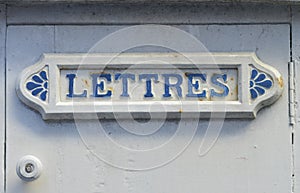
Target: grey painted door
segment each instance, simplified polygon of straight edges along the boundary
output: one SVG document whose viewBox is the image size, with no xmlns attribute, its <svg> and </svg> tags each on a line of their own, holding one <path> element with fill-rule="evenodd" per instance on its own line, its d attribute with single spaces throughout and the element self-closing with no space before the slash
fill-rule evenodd
<svg viewBox="0 0 300 193">
<path fill-rule="evenodd" d="M 203 191 L 215 193 L 256 192 L 270 192 L 275 193 L 290 192 L 291 158 L 290 133 L 288 111 L 288 92 L 286 88 L 281 97 L 275 104 L 260 111 L 256 119 L 250 120 L 229 119 L 224 121 L 218 140 L 214 143 L 214 136 L 205 136 L 210 120 L 167 120 L 163 123 L 158 131 L 150 135 L 139 136 L 131 134 L 122 128 L 122 124 L 138 129 L 142 129 L 143 123 L 139 122 L 107 120 L 100 121 L 107 135 L 103 135 L 95 132 L 95 128 L 99 127 L 99 121 L 43 121 L 40 114 L 24 105 L 16 96 L 15 84 L 19 74 L 24 68 L 35 63 L 43 53 L 60 53 L 87 52 L 99 41 L 107 35 L 127 27 L 126 25 L 16 25 L 10 24 L 7 30 L 7 95 L 7 193 L 24 192 L 37 193 L 70 192 L 74 193 L 91 192 L 135 192 L 180 193 L 185 192 L 194 193 Z M 279 70 L 284 79 L 284 88 L 288 87 L 288 72 L 287 63 L 290 59 L 289 40 L 289 25 L 283 24 L 216 25 L 190 25 L 182 24 L 174 26 L 196 37 L 211 52 L 224 52 L 247 51 L 255 52 L 261 60 Z M 124 160 L 128 162 L 123 165 L 134 165 L 137 158 L 129 154 L 121 158 L 119 152 L 114 152 L 111 147 L 101 143 L 104 137 L 108 137 L 120 146 L 136 149 L 151 148 L 156 148 L 172 139 L 174 145 L 169 149 L 162 149 L 162 153 L 155 156 L 147 156 L 141 159 L 146 163 L 162 163 L 151 169 L 136 171 L 127 169 L 117 160 Z M 16 174 L 15 169 L 17 161 L 23 156 L 30 154 L 40 159 L 44 167 L 40 178 L 33 182 L 23 183 Z M 211 143 L 212 147 L 205 155 L 199 155 L 199 149 L 204 138 Z M 89 146 L 93 142 L 101 146 L 102 152 L 108 159 L 103 161 L 102 157 L 93 153 L 97 146 Z M 167 159 L 168 152 L 174 153 L 174 159 Z M 157 127 L 158 123 L 152 120 L 149 127 Z M 132 51 L 148 51 L 148 48 L 137 48 Z M 179 128 L 183 129 L 181 135 L 174 135 Z M 182 144 L 186 145 L 181 152 Z M 195 134 L 193 128 L 198 128 Z"/>
</svg>

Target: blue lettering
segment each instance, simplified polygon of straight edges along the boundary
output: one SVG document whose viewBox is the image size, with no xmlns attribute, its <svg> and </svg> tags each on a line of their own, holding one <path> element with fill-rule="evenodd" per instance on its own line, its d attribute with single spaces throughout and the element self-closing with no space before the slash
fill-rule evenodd
<svg viewBox="0 0 300 193">
<path fill-rule="evenodd" d="M 170 91 L 170 87 L 174 87 L 177 91 L 178 97 L 182 97 L 182 90 L 180 86 L 181 85 L 183 80 L 181 76 L 178 74 L 162 74 L 162 75 L 165 79 L 165 94 L 164 92 L 163 97 L 171 97 Z M 173 77 L 177 79 L 177 81 L 175 84 L 171 84 L 170 82 L 170 78 Z"/>
<path fill-rule="evenodd" d="M 206 90 L 203 90 L 201 93 L 197 94 L 193 92 L 193 88 L 197 90 L 199 90 L 200 86 L 200 84 L 201 80 L 205 82 L 206 82 L 206 74 L 189 74 L 187 75 L 188 79 L 188 94 L 185 96 L 190 97 L 205 98 L 206 96 Z M 193 83 L 193 80 L 195 80 L 195 83 Z M 198 79 L 198 80 L 196 79 L 197 77 Z"/>
<path fill-rule="evenodd" d="M 227 76 L 226 74 L 220 75 L 222 74 L 216 74 L 211 77 L 212 84 L 213 83 L 215 85 L 219 86 L 223 91 L 220 93 L 221 92 L 217 92 L 213 89 L 211 89 L 211 97 L 224 97 L 228 95 L 229 91 L 228 85 L 223 84 L 227 82 Z M 219 80 L 220 79 L 221 79 L 225 82 L 224 83 Z"/>
<path fill-rule="evenodd" d="M 122 74 L 118 73 L 116 74 L 115 75 L 115 80 L 122 79 L 122 85 L 123 91 L 121 95 L 123 97 L 129 97 L 128 90 L 128 79 L 130 79 L 134 81 L 135 79 L 135 75 L 133 74 L 128 74 L 130 73 Z"/>
<path fill-rule="evenodd" d="M 110 97 L 112 95 L 112 91 L 107 91 L 107 92 L 103 94 L 99 94 L 99 88 L 102 91 L 104 91 L 104 85 L 105 81 L 104 80 L 99 83 L 98 82 L 98 78 L 102 78 L 107 80 L 107 82 L 111 82 L 111 74 L 94 74 L 90 75 L 92 76 L 93 94 L 90 96 L 97 97 Z"/>
<path fill-rule="evenodd" d="M 139 76 L 139 80 L 145 79 L 146 81 L 146 95 L 145 93 L 144 97 L 153 97 L 152 90 L 151 78 L 152 79 L 154 79 L 154 82 L 157 83 L 158 81 L 158 74 L 140 74 Z"/>
<path fill-rule="evenodd" d="M 69 79 L 69 92 L 66 96 L 71 98 L 78 97 L 86 97 L 87 95 L 87 90 L 84 90 L 82 94 L 75 94 L 74 91 L 74 80 L 76 77 L 76 75 L 74 74 L 67 74 L 66 77 L 67 78 Z"/>
</svg>

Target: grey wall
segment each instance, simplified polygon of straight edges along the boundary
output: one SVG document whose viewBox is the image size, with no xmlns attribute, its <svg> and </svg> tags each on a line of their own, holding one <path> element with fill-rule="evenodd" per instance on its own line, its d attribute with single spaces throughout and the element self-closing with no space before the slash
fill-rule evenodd
<svg viewBox="0 0 300 193">
<path fill-rule="evenodd" d="M 138 4 L 106 5 L 98 4 L 88 5 L 66 4 L 10 5 L 3 4 L 0 8 L 0 44 L 1 102 L 0 116 L 1 122 L 1 156 L 0 163 L 3 170 L 0 177 L 1 191 L 10 193 L 21 192 L 39 193 L 80 192 L 189 192 L 211 192 L 215 193 L 246 192 L 258 193 L 263 192 L 300 192 L 299 182 L 300 168 L 298 163 L 300 158 L 298 132 L 300 118 L 296 112 L 295 124 L 290 123 L 290 103 L 294 104 L 294 98 L 289 97 L 294 91 L 289 90 L 291 83 L 296 85 L 296 106 L 299 99 L 297 83 L 298 62 L 300 55 L 300 10 L 297 6 L 285 5 L 248 4 L 222 5 L 205 4 L 189 5 L 178 4 L 148 5 Z M 275 104 L 260 111 L 255 120 L 225 120 L 221 134 L 209 153 L 202 157 L 196 154 L 208 124 L 208 120 L 201 120 L 194 138 L 185 152 L 172 162 L 160 168 L 140 172 L 120 169 L 107 164 L 93 155 L 91 146 L 88 149 L 76 127 L 80 126 L 71 121 L 43 121 L 38 113 L 21 103 L 15 92 L 15 83 L 21 70 L 35 63 L 43 53 L 62 53 L 87 52 L 95 43 L 116 30 L 138 24 L 161 24 L 172 25 L 193 35 L 205 45 L 210 52 L 254 51 L 262 61 L 273 66 L 283 74 L 285 88 L 283 95 Z M 142 145 L 148 146 L 168 140 L 178 125 L 176 121 L 168 120 L 160 132 L 153 136 L 141 139 L 124 133 L 116 121 L 101 121 L 110 134 L 113 139 L 129 146 Z M 16 163 L 22 156 L 30 153 L 40 158 L 44 166 L 42 176 L 34 182 L 24 183 L 17 176 L 15 170 Z M 98 121 L 79 122 L 84 126 L 91 141 L 98 141 L 101 145 L 101 135 L 95 135 L 93 128 L 97 127 Z M 289 75 L 288 61 L 295 60 L 296 69 L 294 74 Z M 110 147 L 105 147 L 104 152 L 112 155 L 113 159 L 118 159 L 118 154 L 110 151 Z M 187 133 L 192 132 L 188 129 L 196 121 L 184 122 Z M 150 162 L 153 158 L 145 157 L 145 162 Z M 127 160 L 135 160 L 130 155 Z M 184 140 L 183 135 L 177 142 Z"/>
</svg>

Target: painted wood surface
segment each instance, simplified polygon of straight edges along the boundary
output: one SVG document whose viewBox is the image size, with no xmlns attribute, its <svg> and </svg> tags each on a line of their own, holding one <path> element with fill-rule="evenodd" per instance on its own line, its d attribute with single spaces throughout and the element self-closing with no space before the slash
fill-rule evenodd
<svg viewBox="0 0 300 193">
<path fill-rule="evenodd" d="M 220 24 L 249 23 L 286 23 L 290 22 L 290 7 L 282 4 L 274 5 L 245 4 L 216 5 L 206 4 L 202 5 L 192 4 L 168 5 L 152 4 L 148 5 L 140 4 L 135 5 L 131 4 L 111 5 L 92 5 L 76 4 L 66 5 L 62 4 L 55 5 L 44 5 L 18 6 L 14 5 L 8 7 L 7 24 L 25 24 L 29 25 L 34 24 L 38 24 L 42 25 L 49 24 L 85 25 L 92 24 L 122 24 L 151 24 L 155 23 L 164 24 L 180 24 L 184 23 L 189 24 L 211 24 L 216 23 Z"/>
<path fill-rule="evenodd" d="M 218 193 L 228 192 L 270 192 L 274 193 L 291 192 L 291 131 L 289 126 L 288 107 L 288 91 L 284 90 L 282 97 L 273 105 L 260 111 L 256 120 L 225 120 L 217 142 L 213 143 L 214 136 L 205 136 L 206 141 L 214 144 L 207 154 L 200 156 L 199 149 L 209 123 L 207 120 L 201 120 L 199 125 L 197 120 L 166 121 L 160 130 L 149 136 L 136 136 L 124 131 L 122 125 L 148 129 L 143 124 L 136 122 L 132 125 L 132 120 L 119 122 L 111 120 L 101 121 L 102 127 L 107 134 L 97 132 L 99 121 L 43 121 L 38 113 L 22 104 L 17 97 L 15 91 L 15 84 L 18 74 L 26 67 L 37 61 L 40 55 L 45 52 L 67 53 L 76 52 L 86 52 L 98 41 L 113 31 L 127 27 L 123 25 L 94 26 L 34 25 L 10 25 L 8 29 L 7 50 L 7 106 L 11 107 L 7 109 L 7 193 L 24 192 L 36 193 L 71 192 L 160 192 L 197 192 L 202 191 Z M 277 68 L 283 76 L 285 89 L 288 87 L 288 72 L 287 63 L 290 54 L 289 43 L 290 28 L 287 24 L 231 25 L 183 25 L 177 27 L 197 37 L 206 47 L 210 51 L 255 51 L 261 60 Z M 32 183 L 23 183 L 16 174 L 15 169 L 16 163 L 22 156 L 32 154 L 39 158 L 43 164 L 44 170 L 40 178 Z M 173 143 L 155 156 L 146 153 L 143 158 L 131 152 L 123 152 L 106 144 L 107 136 L 123 147 L 127 147 L 139 149 L 156 147 L 163 144 L 171 138 Z M 145 171 L 136 171 L 135 162 L 145 164 L 140 167 L 150 167 Z M 182 153 L 180 148 L 188 139 L 193 139 Z M 168 152 L 180 154 L 174 159 L 168 160 Z M 180 124 L 183 129 L 181 135 L 173 137 Z M 152 122 L 149 129 L 159 124 Z M 97 156 L 93 153 L 98 151 L 103 154 Z M 154 164 L 161 167 L 149 169 Z"/>
<path fill-rule="evenodd" d="M 214 5 L 210 4 L 164 5 L 123 4 L 119 5 L 101 4 L 84 5 L 68 4 L 17 4 L 17 0 L 9 2 L 7 14 L 5 4 L 0 4 L 0 91 L 0 126 L 0 193 L 6 188 L 8 193 L 22 193 L 114 192 L 165 192 L 187 192 L 191 193 L 200 191 L 217 193 L 244 192 L 279 192 L 289 192 L 300 193 L 300 175 L 299 104 L 300 96 L 298 91 L 300 56 L 300 9 L 297 5 L 275 4 L 224 4 Z M 284 78 L 284 93 L 277 103 L 259 112 L 258 118 L 254 120 L 226 120 L 217 141 L 206 155 L 199 156 L 199 150 L 202 140 L 206 137 L 206 143 L 215 140 L 214 136 L 204 136 L 210 121 L 202 120 L 198 126 L 198 120 L 181 121 L 183 130 L 170 147 L 155 156 L 149 155 L 141 158 L 132 153 L 124 152 L 111 148 L 104 133 L 98 134 L 99 121 L 43 121 L 38 113 L 22 104 L 16 95 L 15 85 L 18 74 L 25 68 L 36 62 L 43 52 L 70 53 L 87 52 L 98 41 L 107 35 L 132 24 L 170 24 L 192 34 L 204 44 L 209 51 L 220 52 L 230 52 L 247 51 L 256 52 L 261 60 L 279 69 Z M 127 121 L 119 122 L 108 120 L 101 122 L 104 130 L 110 138 L 125 147 L 140 149 L 154 147 L 165 142 L 171 138 L 178 128 L 179 122 L 167 120 L 158 132 L 145 138 L 127 133 L 138 130 L 141 135 L 149 134 L 161 122 L 153 122 L 149 125 L 152 129 L 138 122 Z M 40 178 L 34 182 L 25 183 L 17 176 L 15 168 L 18 161 L 23 155 L 33 154 L 42 161 L 44 169 Z M 168 152 L 180 152 L 177 158 L 160 167 L 143 171 L 135 171 L 132 167 L 137 163 L 144 162 L 148 167 L 167 158 Z M 294 126 L 290 124 L 289 111 L 291 77 L 294 77 L 296 114 Z M 191 135 L 193 140 L 182 153 L 178 144 L 182 145 Z M 295 62 L 295 68 L 292 73 L 287 64 L 292 58 Z M 95 150 L 100 150 L 102 156 L 95 156 Z M 8 25 L 8 38 L 6 39 L 6 25 Z M 123 131 L 125 126 L 129 131 Z M 193 128 L 197 128 L 196 134 Z"/>
<path fill-rule="evenodd" d="M 295 7 L 291 10 L 293 11 L 292 24 L 292 58 L 294 62 L 294 74 L 292 75 L 293 79 L 292 78 L 293 82 L 290 82 L 290 84 L 294 84 L 295 89 L 294 91 L 295 95 L 294 102 L 296 112 L 295 113 L 295 125 L 291 125 L 291 129 L 293 132 L 293 143 L 292 147 L 293 153 L 293 159 L 294 157 L 292 164 L 293 168 L 292 179 L 293 186 L 292 186 L 295 193 L 296 193 L 300 192 L 300 137 L 300 108 L 299 104 L 300 98 L 299 84 L 298 83 L 300 80 L 300 45 L 300 11 L 299 7 Z"/>
<path fill-rule="evenodd" d="M 0 5 L 0 94 L 0 145 L 0 158 L 1 156 L 0 163 L 0 193 L 4 192 L 4 178 L 5 180 L 4 173 L 5 167 L 4 154 L 5 151 L 4 148 L 5 141 L 4 143 L 5 131 L 5 93 L 5 82 L 5 57 L 6 27 L 6 6 L 4 5 Z"/>
</svg>

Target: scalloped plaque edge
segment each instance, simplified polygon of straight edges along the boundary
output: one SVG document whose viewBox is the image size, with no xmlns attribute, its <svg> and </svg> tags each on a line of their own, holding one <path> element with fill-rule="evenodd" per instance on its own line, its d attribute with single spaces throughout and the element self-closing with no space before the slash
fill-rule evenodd
<svg viewBox="0 0 300 193">
<path fill-rule="evenodd" d="M 275 68 L 262 62 L 253 52 L 222 53 L 215 53 L 135 53 L 128 53 L 120 55 L 116 63 L 126 65 L 146 58 L 152 61 L 163 59 L 169 61 L 170 63 L 174 62 L 183 68 L 186 67 L 181 59 L 182 56 L 189 58 L 195 63 L 200 66 L 204 65 L 208 66 L 212 63 L 225 66 L 223 67 L 236 65 L 238 69 L 238 101 L 225 101 L 222 105 L 209 101 L 196 101 L 197 105 L 204 108 L 195 109 L 191 103 L 176 106 L 176 104 L 169 108 L 169 106 L 162 112 L 160 108 L 155 108 L 151 113 L 151 118 L 162 118 L 161 113 L 166 113 L 168 118 L 198 118 L 200 113 L 200 118 L 209 118 L 213 115 L 214 117 L 227 118 L 255 118 L 259 110 L 275 102 L 282 94 L 284 85 L 282 76 Z M 24 69 L 18 78 L 16 89 L 17 94 L 21 101 L 30 107 L 38 111 L 45 120 L 52 119 L 73 119 L 76 114 L 76 118 L 85 119 L 109 119 L 117 117 L 120 118 L 128 118 L 132 116 L 128 111 L 118 107 L 117 104 L 108 103 L 98 108 L 91 108 L 91 105 L 85 105 L 83 101 L 78 107 L 75 103 L 65 103 L 59 100 L 59 90 L 55 87 L 60 84 L 58 76 L 60 68 L 69 68 L 76 69 L 77 64 L 83 64 L 84 68 L 90 66 L 105 66 L 116 54 L 106 54 L 102 53 L 88 54 L 60 54 L 53 53 L 49 54 L 43 54 L 39 61 L 35 64 Z M 251 87 L 253 84 L 262 84 L 261 79 L 251 74 L 253 69 L 261 74 L 265 74 L 267 79 L 272 80 L 272 85 L 264 83 L 266 91 L 256 90 L 258 98 L 251 98 Z M 144 118 L 148 111 L 141 111 L 139 104 L 132 104 L 130 113 L 134 113 L 135 118 Z M 154 104 L 146 100 L 142 105 L 146 107 Z M 39 90 L 35 90 L 35 84 L 39 84 Z M 27 82 L 29 78 L 31 83 Z M 148 66 L 140 66 L 142 68 Z M 206 58 L 213 58 L 213 60 Z M 160 68 L 160 66 L 155 67 Z"/>
</svg>

